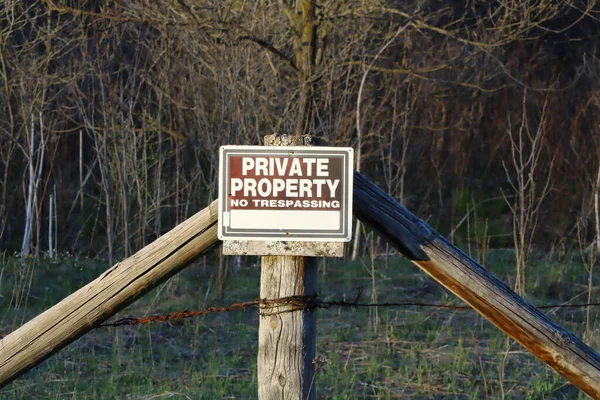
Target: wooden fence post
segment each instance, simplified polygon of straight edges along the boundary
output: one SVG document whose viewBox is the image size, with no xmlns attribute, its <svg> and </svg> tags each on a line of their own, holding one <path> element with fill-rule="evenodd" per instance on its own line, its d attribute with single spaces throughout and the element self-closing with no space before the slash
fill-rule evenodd
<svg viewBox="0 0 600 400">
<path fill-rule="evenodd" d="M 314 370 L 313 362 L 316 352 L 316 310 L 302 310 L 290 311 L 295 305 L 276 305 L 272 307 L 261 306 L 259 321 L 258 376 L 258 399 L 263 400 L 286 399 L 315 399 Z M 318 270 L 317 259 L 313 257 L 291 256 L 262 256 L 261 261 L 261 274 L 260 297 L 264 299 L 274 299 L 291 296 L 307 296 L 316 295 Z"/>
<path fill-rule="evenodd" d="M 292 136 L 275 134 L 264 137 L 264 146 L 223 146 L 220 151 L 219 182 L 219 238 L 223 240 L 223 255 L 258 255 L 262 257 L 260 298 L 258 366 L 258 396 L 259 400 L 292 399 L 315 399 L 316 310 L 307 302 L 316 297 L 318 263 L 314 257 L 343 257 L 344 242 L 351 237 L 352 171 L 352 148 L 305 148 L 315 144 L 310 135 Z M 321 188 L 326 182 L 328 190 Z"/>
<path fill-rule="evenodd" d="M 305 399 L 314 400 L 316 391 L 314 385 L 314 361 L 316 350 L 316 310 L 302 310 L 290 311 L 295 306 L 279 304 L 272 307 L 263 305 L 260 309 L 258 351 L 258 400 L 293 399 Z M 260 299 L 274 299 L 292 296 L 316 296 L 318 269 L 317 259 L 313 257 L 268 255 L 261 257 L 261 276 Z M 264 138 L 266 146 L 298 146 L 311 144 L 310 136 L 269 135 Z"/>
</svg>

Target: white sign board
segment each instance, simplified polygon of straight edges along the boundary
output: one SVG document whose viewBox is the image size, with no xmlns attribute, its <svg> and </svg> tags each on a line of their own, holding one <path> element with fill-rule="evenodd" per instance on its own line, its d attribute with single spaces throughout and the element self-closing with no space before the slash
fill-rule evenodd
<svg viewBox="0 0 600 400">
<path fill-rule="evenodd" d="M 352 210 L 353 151 L 349 148 L 327 147 L 274 147 L 252 146 L 223 146 L 220 150 L 219 179 L 219 209 L 218 236 L 220 240 L 301 241 L 319 241 L 342 242 L 351 240 Z"/>
</svg>

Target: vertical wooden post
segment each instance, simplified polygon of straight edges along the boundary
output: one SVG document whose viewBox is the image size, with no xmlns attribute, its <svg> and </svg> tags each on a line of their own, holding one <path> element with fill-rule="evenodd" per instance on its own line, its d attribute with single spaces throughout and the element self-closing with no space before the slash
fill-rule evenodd
<svg viewBox="0 0 600 400">
<path fill-rule="evenodd" d="M 288 305 L 280 305 L 273 307 L 263 307 L 260 312 L 259 331 L 258 374 L 258 391 L 260 400 L 288 399 L 315 399 L 314 370 L 313 362 L 316 351 L 316 310 L 306 310 L 288 311 L 294 306 Z M 316 295 L 317 269 L 316 258 L 297 256 L 262 256 L 260 297 L 270 299 L 292 296 Z"/>
<path fill-rule="evenodd" d="M 315 399 L 314 366 L 313 362 L 316 350 L 316 315 L 315 310 L 288 311 L 294 306 L 288 305 L 278 305 L 274 307 L 262 306 L 260 312 L 259 325 L 258 372 L 258 399 L 263 400 L 286 399 Z M 260 298 L 265 299 L 275 299 L 290 296 L 307 296 L 316 295 L 318 266 L 316 258 L 299 256 L 262 256 L 261 261 L 261 275 Z M 265 146 L 295 146 L 311 144 L 311 136 L 265 135 Z"/>
</svg>

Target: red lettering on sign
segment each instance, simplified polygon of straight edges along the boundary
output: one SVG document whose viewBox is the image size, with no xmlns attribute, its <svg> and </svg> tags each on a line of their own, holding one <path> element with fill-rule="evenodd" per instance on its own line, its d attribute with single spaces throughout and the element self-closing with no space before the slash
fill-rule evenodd
<svg viewBox="0 0 600 400">
<path fill-rule="evenodd" d="M 229 172 L 228 191 L 229 205 L 230 209 L 264 209 L 268 210 L 285 209 L 342 210 L 342 171 L 343 161 L 342 157 L 320 156 L 303 157 L 291 156 L 243 156 L 231 155 L 227 158 Z"/>
</svg>

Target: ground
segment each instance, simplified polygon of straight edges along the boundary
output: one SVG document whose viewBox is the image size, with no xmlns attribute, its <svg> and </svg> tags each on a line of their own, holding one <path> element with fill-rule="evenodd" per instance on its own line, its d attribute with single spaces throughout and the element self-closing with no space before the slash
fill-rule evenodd
<svg viewBox="0 0 600 400">
<path fill-rule="evenodd" d="M 472 310 L 409 306 L 371 308 L 331 308 L 318 310 L 318 358 L 315 382 L 319 399 L 405 398 L 416 399 L 567 399 L 586 398 L 579 391 Z M 256 399 L 257 309 L 250 308 L 179 321 L 93 330 L 39 366 L 0 391 L 1 399 Z M 460 301 L 399 255 L 353 262 L 330 259 L 320 264 L 319 291 L 322 300 L 353 300 L 360 289 L 364 290 L 360 301 L 431 303 L 461 305 Z M 0 333 L 7 333 L 102 273 L 108 266 L 105 260 L 92 260 L 63 256 L 57 261 L 28 261 L 24 264 L 12 257 L 4 257 L 0 265 Z M 246 258 L 237 272 L 230 262 L 222 300 L 219 295 L 215 254 L 210 254 L 121 312 L 118 317 L 133 317 L 226 305 L 258 298 L 260 271 L 255 257 Z M 584 303 L 587 297 L 587 272 L 579 256 L 555 258 L 539 253 L 533 258 L 527 270 L 527 298 L 535 304 Z M 545 310 L 556 321 L 582 338 L 586 327 L 586 308 Z M 500 278 L 510 283 L 514 269 L 513 253 L 508 250 L 494 250 L 486 255 L 486 266 Z M 591 308 L 587 343 L 600 350 L 600 308 Z M 592 301 L 597 301 L 600 287 L 593 288 Z"/>
</svg>

